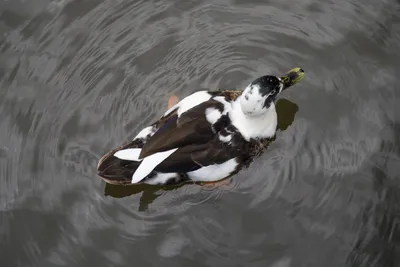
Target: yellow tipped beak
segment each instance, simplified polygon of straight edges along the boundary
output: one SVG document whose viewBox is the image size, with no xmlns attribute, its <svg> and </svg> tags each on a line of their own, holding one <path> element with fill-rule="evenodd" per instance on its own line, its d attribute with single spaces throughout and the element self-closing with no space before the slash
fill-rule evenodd
<svg viewBox="0 0 400 267">
<path fill-rule="evenodd" d="M 280 77 L 282 82 L 284 85 L 284 89 L 285 89 L 299 82 L 304 78 L 305 74 L 303 69 L 299 68 L 294 68 L 286 73 L 284 76 Z"/>
</svg>

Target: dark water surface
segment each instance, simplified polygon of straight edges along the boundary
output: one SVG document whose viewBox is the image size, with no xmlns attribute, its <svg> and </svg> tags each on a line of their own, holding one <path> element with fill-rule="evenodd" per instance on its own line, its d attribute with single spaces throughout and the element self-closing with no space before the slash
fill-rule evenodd
<svg viewBox="0 0 400 267">
<path fill-rule="evenodd" d="M 190 0 L 139 1 L 115 0 L 1 0 L 0 5 L 0 265 L 5 267 L 50 266 L 216 266 L 277 267 L 400 266 L 400 2 L 395 0 L 300 0 L 228 0 L 212 1 Z M 294 67 L 303 67 L 308 75 L 301 83 L 282 95 L 279 112 L 280 124 L 286 123 L 269 149 L 247 169 L 232 178 L 230 184 L 217 188 L 204 188 L 194 185 L 167 189 L 151 187 L 125 188 L 108 186 L 96 176 L 96 163 L 103 154 L 134 136 L 143 127 L 153 121 L 165 111 L 168 97 L 174 93 L 181 98 L 200 89 L 220 89 L 243 88 L 254 78 L 267 73 L 281 74 Z"/>
</svg>

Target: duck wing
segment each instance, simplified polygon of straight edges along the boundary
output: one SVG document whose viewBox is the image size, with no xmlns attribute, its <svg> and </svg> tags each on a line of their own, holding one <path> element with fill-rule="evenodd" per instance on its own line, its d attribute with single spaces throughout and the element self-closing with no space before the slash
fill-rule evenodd
<svg viewBox="0 0 400 267">
<path fill-rule="evenodd" d="M 164 172 L 169 171 L 179 173 L 192 171 L 206 163 L 206 158 L 202 158 L 200 154 L 217 148 L 216 144 L 211 144 L 218 142 L 218 133 L 230 124 L 228 113 L 231 108 L 231 104 L 223 97 L 217 96 L 201 103 L 180 114 L 179 108 L 169 113 L 166 117 L 161 119 L 156 127 L 157 131 L 150 137 L 146 141 L 139 154 L 138 160 L 143 160 L 133 175 L 132 179 L 132 183 L 139 182 L 153 171 Z"/>
<path fill-rule="evenodd" d="M 206 140 L 202 143 L 187 144 L 170 150 L 155 153 L 143 159 L 143 160 L 132 176 L 132 183 L 137 183 L 141 181 L 152 172 L 161 173 L 165 173 L 186 174 L 189 179 L 196 181 L 215 181 L 230 176 L 238 170 L 238 166 L 246 160 L 245 158 L 248 142 L 237 132 L 229 132 L 229 126 L 224 128 L 221 132 L 215 134 L 213 138 Z"/>
<path fill-rule="evenodd" d="M 182 114 L 178 113 L 179 109 L 176 110 L 159 120 L 156 126 L 157 130 L 146 142 L 143 147 L 139 156 L 139 160 L 156 153 L 166 151 L 171 149 L 178 148 L 191 144 L 197 145 L 206 143 L 214 138 L 215 134 L 229 123 L 229 119 L 226 115 L 230 108 L 230 103 L 224 103 L 214 99 L 210 99 L 188 110 Z"/>
<path fill-rule="evenodd" d="M 240 134 L 236 132 L 227 132 L 228 128 L 224 128 L 221 132 L 217 134 L 211 139 L 201 144 L 200 143 L 194 144 L 190 144 L 180 147 L 154 169 L 155 171 L 164 172 L 188 173 L 199 169 L 205 167 L 213 165 L 223 164 L 231 159 L 241 157 L 245 148 L 246 142 Z M 220 136 L 225 137 L 229 142 L 221 141 L 225 139 Z"/>
<path fill-rule="evenodd" d="M 147 139 L 139 157 L 141 159 L 155 153 L 160 152 L 190 144 L 201 144 L 213 138 L 215 134 L 228 125 L 230 121 L 227 114 L 231 109 L 231 102 L 235 100 L 241 93 L 241 91 L 227 90 L 223 91 L 199 91 L 183 99 L 177 104 L 167 111 L 157 122 L 153 124 L 157 130 L 151 137 Z"/>
</svg>

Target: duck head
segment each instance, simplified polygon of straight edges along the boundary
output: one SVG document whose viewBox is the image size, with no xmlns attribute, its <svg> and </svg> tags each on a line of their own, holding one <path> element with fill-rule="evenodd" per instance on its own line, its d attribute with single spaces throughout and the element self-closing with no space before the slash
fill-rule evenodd
<svg viewBox="0 0 400 267">
<path fill-rule="evenodd" d="M 241 108 L 243 112 L 246 116 L 254 116 L 256 117 L 265 114 L 281 92 L 297 83 L 304 78 L 304 70 L 300 68 L 294 68 L 288 72 L 284 75 L 280 77 L 269 75 L 262 76 L 256 79 L 246 87 L 241 96 L 240 101 Z"/>
</svg>

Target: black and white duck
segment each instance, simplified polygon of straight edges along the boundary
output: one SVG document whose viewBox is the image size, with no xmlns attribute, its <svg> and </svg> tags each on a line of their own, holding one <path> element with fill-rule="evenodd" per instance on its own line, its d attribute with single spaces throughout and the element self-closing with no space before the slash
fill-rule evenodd
<svg viewBox="0 0 400 267">
<path fill-rule="evenodd" d="M 108 183 L 125 185 L 142 183 L 163 185 L 168 184 L 178 184 L 184 182 L 216 182 L 231 176 L 239 171 L 265 150 L 268 144 L 275 136 L 277 125 L 277 115 L 275 107 L 275 101 L 281 92 L 302 80 L 305 72 L 299 68 L 294 68 L 281 77 L 267 75 L 257 78 L 247 86 L 244 90 L 198 91 L 184 98 L 166 111 L 164 115 L 151 125 L 142 129 L 132 141 L 112 150 L 101 158 L 97 167 L 98 175 Z"/>
</svg>

